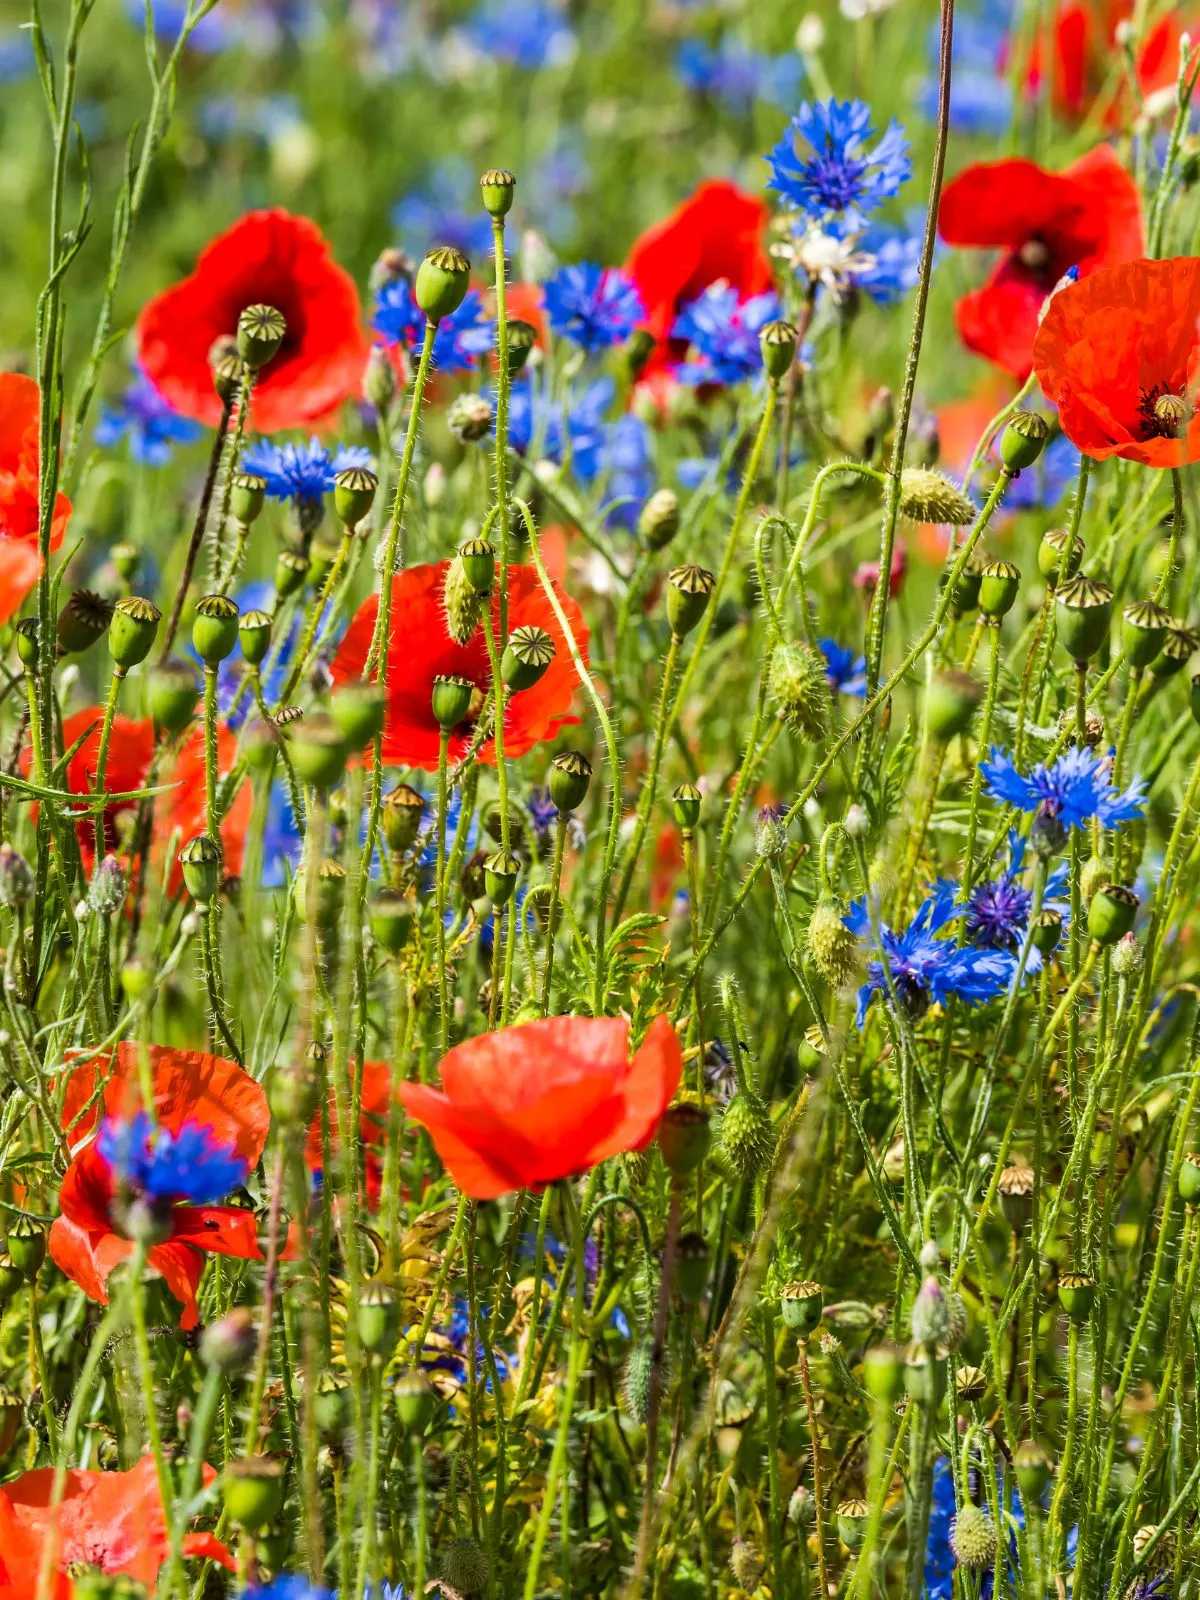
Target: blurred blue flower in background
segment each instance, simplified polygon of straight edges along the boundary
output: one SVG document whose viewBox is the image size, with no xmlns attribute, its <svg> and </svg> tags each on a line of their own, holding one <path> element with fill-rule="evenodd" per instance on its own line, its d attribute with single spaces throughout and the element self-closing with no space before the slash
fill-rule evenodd
<svg viewBox="0 0 1200 1600">
<path fill-rule="evenodd" d="M 552 331 L 588 352 L 623 342 L 645 314 L 636 286 L 620 269 L 602 267 L 594 263 L 580 263 L 561 267 L 543 286 L 544 306 Z"/>
<path fill-rule="evenodd" d="M 480 356 L 491 350 L 495 341 L 494 324 L 484 317 L 482 302 L 477 290 L 469 290 L 457 311 L 439 322 L 434 339 L 433 360 L 435 369 L 447 373 L 471 371 Z M 415 360 L 423 341 L 426 319 L 418 307 L 410 284 L 406 278 L 395 278 L 383 284 L 377 292 L 372 325 L 386 343 L 403 345 Z"/>
<path fill-rule="evenodd" d="M 140 369 L 135 368 L 132 381 L 114 406 L 103 408 L 95 430 L 95 442 L 102 448 L 112 448 L 123 440 L 127 440 L 131 458 L 137 463 L 156 467 L 166 465 L 171 459 L 173 446 L 192 443 L 204 432 L 198 424 L 179 415 Z"/>
<path fill-rule="evenodd" d="M 486 0 L 460 30 L 462 38 L 481 56 L 530 71 L 570 63 L 576 51 L 575 36 L 561 8 L 544 0 Z"/>
<path fill-rule="evenodd" d="M 275 499 L 314 502 L 332 490 L 337 473 L 352 467 L 370 467 L 374 464 L 371 452 L 362 446 L 339 446 L 332 452 L 313 436 L 307 445 L 289 443 L 279 446 L 268 440 L 258 440 L 242 453 L 241 466 L 243 472 L 259 475 L 266 480 L 268 496 Z"/>
<path fill-rule="evenodd" d="M 783 107 L 794 104 L 803 84 L 805 74 L 801 57 L 790 53 L 775 58 L 754 50 L 736 38 L 726 36 L 714 47 L 699 39 L 689 38 L 681 43 L 676 53 L 675 70 L 684 87 L 693 93 L 711 96 L 733 111 L 747 111 L 757 102 Z"/>
<path fill-rule="evenodd" d="M 447 159 L 435 165 L 422 186 L 411 190 L 396 203 L 391 212 L 391 222 L 403 242 L 418 256 L 435 245 L 451 245 L 476 262 L 491 253 L 492 229 L 490 220 L 479 204 L 478 174 L 465 160 Z"/>
</svg>

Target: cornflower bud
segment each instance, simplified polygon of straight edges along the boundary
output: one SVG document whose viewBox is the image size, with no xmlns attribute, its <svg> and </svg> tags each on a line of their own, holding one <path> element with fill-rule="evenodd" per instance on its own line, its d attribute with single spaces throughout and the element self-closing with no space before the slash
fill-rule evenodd
<svg viewBox="0 0 1200 1600">
<path fill-rule="evenodd" d="M 26 859 L 6 841 L 0 844 L 0 904 L 11 909 L 23 909 L 31 903 L 36 891 L 36 878 Z"/>
<path fill-rule="evenodd" d="M 115 855 L 110 853 L 105 855 L 96 868 L 89 888 L 88 899 L 90 908 L 99 915 L 114 915 L 124 903 L 126 890 L 124 869 Z"/>
<path fill-rule="evenodd" d="M 934 1346 L 941 1344 L 950 1328 L 950 1313 L 946 1296 L 938 1279 L 931 1274 L 922 1283 L 914 1300 L 910 1316 L 910 1329 L 913 1340 L 921 1345 Z"/>
</svg>

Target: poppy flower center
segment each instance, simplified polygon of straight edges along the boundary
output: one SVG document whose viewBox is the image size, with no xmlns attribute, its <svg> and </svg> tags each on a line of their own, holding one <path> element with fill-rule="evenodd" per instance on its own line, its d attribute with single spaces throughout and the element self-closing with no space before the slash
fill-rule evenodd
<svg viewBox="0 0 1200 1600">
<path fill-rule="evenodd" d="M 1050 264 L 1051 254 L 1049 247 L 1039 236 L 1034 235 L 1023 243 L 1017 253 L 1017 258 L 1022 267 L 1034 274 L 1040 275 L 1046 272 Z"/>
<path fill-rule="evenodd" d="M 1175 393 L 1167 384 L 1159 384 L 1140 392 L 1138 409 L 1141 420 L 1140 437 L 1145 438 L 1157 437 L 1178 438 L 1186 429 L 1193 411 L 1192 403 L 1186 393 Z"/>
</svg>

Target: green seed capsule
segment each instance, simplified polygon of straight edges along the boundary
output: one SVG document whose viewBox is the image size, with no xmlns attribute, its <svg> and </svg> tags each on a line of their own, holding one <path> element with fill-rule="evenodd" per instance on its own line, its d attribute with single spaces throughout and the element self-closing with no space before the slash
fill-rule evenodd
<svg viewBox="0 0 1200 1600">
<path fill-rule="evenodd" d="M 711 1133 L 708 1112 L 690 1101 L 682 1101 L 668 1108 L 661 1119 L 658 1131 L 659 1147 L 668 1170 L 677 1178 L 692 1171 L 701 1164 L 709 1148 Z"/>
<path fill-rule="evenodd" d="M 514 629 L 505 647 L 501 661 L 501 678 L 512 693 L 532 688 L 544 675 L 554 658 L 555 652 L 554 641 L 546 630 L 538 626 L 526 625 Z"/>
<path fill-rule="evenodd" d="M 579 752 L 574 750 L 564 750 L 557 753 L 551 763 L 548 778 L 548 785 L 551 801 L 559 812 L 565 814 L 576 810 L 586 798 L 593 773 L 591 762 Z"/>
<path fill-rule="evenodd" d="M 1045 418 L 1038 413 L 1018 410 L 1010 419 L 1001 436 L 1000 451 L 1002 463 L 1012 474 L 1032 466 L 1041 454 L 1049 435 L 1049 426 Z"/>
<path fill-rule="evenodd" d="M 258 474 L 240 472 L 233 478 L 230 494 L 230 510 L 235 520 L 248 528 L 254 524 L 261 512 L 265 503 L 267 480 Z"/>
<path fill-rule="evenodd" d="M 1160 652 L 1172 619 L 1165 609 L 1151 600 L 1143 600 L 1125 607 L 1122 614 L 1121 642 L 1125 656 L 1132 666 L 1143 668 L 1149 665 Z"/>
<path fill-rule="evenodd" d="M 1180 1170 L 1177 1182 L 1179 1196 L 1188 1206 L 1193 1206 L 1200 1202 L 1200 1153 L 1192 1152 L 1185 1155 Z"/>
<path fill-rule="evenodd" d="M 430 251 L 420 263 L 415 276 L 413 291 L 417 306 L 429 321 L 435 324 L 452 315 L 461 305 L 469 286 L 470 264 L 466 256 L 451 246 L 442 246 Z"/>
<path fill-rule="evenodd" d="M 186 843 L 179 854 L 185 886 L 197 904 L 207 905 L 219 891 L 222 879 L 222 853 L 219 845 L 206 834 L 198 834 Z"/>
<path fill-rule="evenodd" d="M 337 515 L 347 529 L 354 529 L 371 511 L 378 486 L 378 476 L 368 468 L 357 466 L 344 469 L 336 474 L 334 480 L 334 504 Z"/>
<path fill-rule="evenodd" d="M 246 367 L 253 371 L 261 370 L 278 352 L 288 331 L 284 315 L 275 308 L 264 304 L 256 304 L 245 308 L 239 315 L 237 333 L 237 354 Z"/>
<path fill-rule="evenodd" d="M 672 570 L 669 575 L 666 597 L 667 618 L 673 634 L 678 640 L 686 637 L 699 623 L 706 609 L 715 586 L 715 576 L 709 571 L 692 563 Z"/>
<path fill-rule="evenodd" d="M 673 1288 L 685 1305 L 696 1305 L 703 1297 L 708 1283 L 711 1264 L 711 1251 L 703 1235 L 695 1232 L 689 1232 L 681 1235 L 677 1241 L 673 1275 Z"/>
<path fill-rule="evenodd" d="M 517 375 L 524 367 L 537 342 L 537 331 L 532 324 L 520 319 L 510 319 L 507 325 L 508 345 L 508 366 L 510 375 Z"/>
<path fill-rule="evenodd" d="M 5 1304 L 24 1286 L 25 1280 L 24 1274 L 14 1261 L 9 1251 L 6 1248 L 0 1251 L 0 1306 Z"/>
<path fill-rule="evenodd" d="M 331 714 L 349 750 L 358 750 L 374 740 L 382 731 L 386 712 L 386 692 L 381 684 L 361 681 L 344 685 L 335 691 L 331 699 Z"/>
<path fill-rule="evenodd" d="M 467 715 L 476 686 L 468 679 L 459 676 L 439 675 L 434 678 L 432 694 L 432 709 L 435 719 L 443 731 L 448 732 L 457 727 Z"/>
<path fill-rule="evenodd" d="M 117 667 L 126 670 L 143 662 L 154 644 L 161 613 L 151 601 L 142 597 L 128 596 L 116 601 L 108 634 L 110 654 Z"/>
<path fill-rule="evenodd" d="M 861 1498 L 851 1498 L 838 1503 L 835 1512 L 835 1519 L 839 1538 L 848 1551 L 854 1553 L 860 1550 L 865 1540 L 870 1516 L 869 1504 Z"/>
<path fill-rule="evenodd" d="M 1021 576 L 1020 571 L 1013 563 L 1003 560 L 993 560 L 986 563 L 982 572 L 979 591 L 979 608 L 982 614 L 992 620 L 998 620 L 1010 611 L 1018 596 Z"/>
<path fill-rule="evenodd" d="M 894 1404 L 904 1390 L 904 1364 L 902 1352 L 890 1344 L 871 1345 L 863 1357 L 863 1382 L 868 1391 L 877 1399 L 889 1405 Z"/>
<path fill-rule="evenodd" d="M 271 644 L 273 619 L 270 613 L 255 609 L 242 614 L 239 619 L 238 630 L 243 657 L 250 665 L 259 665 L 265 659 Z"/>
<path fill-rule="evenodd" d="M 297 775 L 304 781 L 323 791 L 328 791 L 339 781 L 345 769 L 347 754 L 346 741 L 338 724 L 330 714 L 318 712 L 304 717 L 289 728 L 287 738 L 289 754 Z"/>
<path fill-rule="evenodd" d="M 1151 665 L 1151 670 L 1155 678 L 1167 679 L 1184 670 L 1200 645 L 1200 635 L 1185 622 L 1175 619 L 1167 627 L 1161 650 Z"/>
<path fill-rule="evenodd" d="M 1058 1287 L 1059 1302 L 1072 1321 L 1078 1323 L 1085 1321 L 1090 1313 L 1095 1300 L 1097 1285 L 1095 1278 L 1086 1274 L 1067 1272 L 1060 1277 Z"/>
<path fill-rule="evenodd" d="M 948 1383 L 948 1364 L 946 1359 L 920 1345 L 910 1345 L 907 1351 L 904 1372 L 904 1388 L 918 1403 L 935 1410 L 939 1408 L 945 1396 Z"/>
<path fill-rule="evenodd" d="M 485 210 L 494 218 L 503 218 L 512 207 L 515 190 L 516 179 L 513 173 L 505 169 L 489 169 L 482 174 L 479 181 L 482 201 Z"/>
<path fill-rule="evenodd" d="M 13 1263 L 22 1274 L 27 1282 L 33 1282 L 45 1258 L 47 1238 L 45 1225 L 26 1214 L 14 1216 L 8 1228 L 8 1253 Z"/>
<path fill-rule="evenodd" d="M 352 1403 L 348 1378 L 341 1372 L 324 1370 L 318 1380 L 313 1405 L 313 1412 L 319 1431 L 324 1438 L 340 1442 L 350 1425 L 352 1412 Z"/>
<path fill-rule="evenodd" d="M 18 657 L 24 667 L 29 668 L 35 667 L 38 660 L 39 626 L 37 618 L 29 617 L 18 622 L 14 631 Z"/>
<path fill-rule="evenodd" d="M 361 1290 L 356 1310 L 356 1321 L 360 1341 L 366 1351 L 374 1355 L 388 1355 L 394 1348 L 401 1332 L 402 1308 L 396 1292 L 387 1284 L 372 1281 Z"/>
<path fill-rule="evenodd" d="M 944 742 L 967 730 L 983 696 L 983 689 L 977 680 L 969 674 L 956 669 L 935 673 L 927 698 L 927 714 L 929 731 L 935 739 Z"/>
<path fill-rule="evenodd" d="M 1124 885 L 1104 884 L 1095 894 L 1088 909 L 1087 922 L 1089 935 L 1101 946 L 1115 945 L 1132 927 L 1140 900 L 1133 890 Z"/>
<path fill-rule="evenodd" d="M 1035 1440 L 1024 1440 L 1018 1445 L 1013 1457 L 1014 1469 L 1022 1497 L 1026 1504 L 1038 1504 L 1053 1472 L 1053 1462 L 1043 1446 Z"/>
<path fill-rule="evenodd" d="M 672 795 L 672 806 L 675 823 L 686 833 L 694 832 L 700 817 L 702 798 L 701 791 L 692 783 L 685 783 L 678 786 Z"/>
<path fill-rule="evenodd" d="M 1084 662 L 1095 656 L 1108 639 L 1114 593 L 1107 584 L 1079 574 L 1058 588 L 1056 596 L 1058 611 L 1058 637 L 1065 650 L 1077 662 Z"/>
<path fill-rule="evenodd" d="M 369 920 L 373 937 L 382 948 L 393 954 L 400 952 L 408 943 L 420 908 L 414 894 L 385 889 L 378 892 L 369 903 Z"/>
<path fill-rule="evenodd" d="M 215 667 L 232 653 L 238 644 L 239 607 L 228 595 L 212 594 L 203 597 L 197 602 L 192 631 L 193 648 L 206 666 Z"/>
<path fill-rule="evenodd" d="M 1042 536 L 1037 559 L 1039 571 L 1048 585 L 1053 586 L 1061 582 L 1065 583 L 1076 575 L 1082 562 L 1084 551 L 1084 541 L 1077 535 L 1072 539 L 1067 530 L 1052 529 Z"/>
<path fill-rule="evenodd" d="M 272 1523 L 282 1510 L 284 1490 L 284 1469 L 282 1463 L 260 1456 L 250 1456 L 228 1462 L 224 1470 L 223 1483 L 224 1504 L 227 1515 L 236 1526 L 253 1531 Z"/>
<path fill-rule="evenodd" d="M 513 853 L 501 850 L 488 857 L 484 864 L 484 877 L 485 891 L 495 910 L 507 904 L 515 891 L 520 869 L 520 862 Z"/>
<path fill-rule="evenodd" d="M 399 1375 L 393 1387 L 393 1401 L 397 1417 L 403 1431 L 410 1436 L 418 1436 L 424 1433 L 433 1415 L 436 1403 L 436 1392 L 426 1374 L 418 1368 L 413 1368 Z"/>
<path fill-rule="evenodd" d="M 457 550 L 467 581 L 475 591 L 481 594 L 489 594 L 494 584 L 496 554 L 494 546 L 486 539 L 477 537 L 464 541 Z"/>
<path fill-rule="evenodd" d="M 382 831 L 389 849 L 398 853 L 406 852 L 416 840 L 425 811 L 425 798 L 409 784 L 400 783 L 384 797 L 380 813 Z"/>
<path fill-rule="evenodd" d="M 274 587 L 279 598 L 286 598 L 295 593 L 303 586 L 309 569 L 309 560 L 299 552 L 291 549 L 283 549 L 276 558 L 273 579 Z"/>
<path fill-rule="evenodd" d="M 824 1308 L 823 1289 L 821 1285 L 811 1281 L 802 1280 L 789 1283 L 782 1290 L 780 1296 L 780 1308 L 783 1323 L 800 1338 L 807 1338 L 820 1323 Z"/>
<path fill-rule="evenodd" d="M 763 327 L 759 335 L 761 358 L 768 377 L 772 382 L 778 382 L 784 378 L 793 364 L 798 341 L 797 329 L 789 322 L 781 319 L 770 322 Z"/>
<path fill-rule="evenodd" d="M 81 653 L 91 647 L 107 630 L 113 613 L 113 606 L 106 598 L 90 591 L 81 589 L 73 592 L 60 611 L 57 620 L 57 643 L 62 654 Z"/>
</svg>

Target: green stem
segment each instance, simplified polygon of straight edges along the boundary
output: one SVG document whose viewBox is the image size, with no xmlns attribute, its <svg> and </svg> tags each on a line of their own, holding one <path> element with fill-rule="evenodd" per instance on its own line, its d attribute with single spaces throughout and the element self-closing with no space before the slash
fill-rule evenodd
<svg viewBox="0 0 1200 1600">
<path fill-rule="evenodd" d="M 655 721 L 654 739 L 648 773 L 640 795 L 634 835 L 629 848 L 613 906 L 613 921 L 618 924 L 638 862 L 653 809 L 663 752 L 670 727 L 667 710 L 671 689 L 677 669 L 681 639 L 672 632 L 663 674 Z"/>
<path fill-rule="evenodd" d="M 560 811 L 557 816 L 551 875 L 551 893 L 547 920 L 546 953 L 542 992 L 542 1010 L 545 1015 L 550 1014 L 556 936 L 568 816 L 566 812 Z"/>
</svg>

